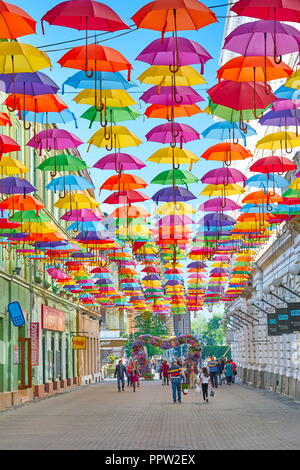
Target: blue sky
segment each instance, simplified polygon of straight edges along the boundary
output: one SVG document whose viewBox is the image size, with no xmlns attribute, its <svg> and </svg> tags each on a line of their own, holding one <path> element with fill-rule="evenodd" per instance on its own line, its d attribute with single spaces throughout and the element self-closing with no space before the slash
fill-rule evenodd
<svg viewBox="0 0 300 470">
<path fill-rule="evenodd" d="M 117 49 L 133 64 L 132 78 L 138 86 L 132 89 L 134 98 L 137 102 L 139 97 L 149 86 L 141 85 L 136 79 L 149 65 L 143 62 L 135 61 L 135 57 L 152 41 L 160 36 L 159 32 L 140 29 L 127 35 L 107 41 L 103 44 Z M 224 18 L 220 18 L 219 22 L 208 26 L 198 31 L 182 31 L 180 35 L 196 41 L 206 48 L 214 58 L 206 64 L 204 76 L 208 84 L 195 87 L 203 97 L 207 98 L 206 90 L 216 83 L 216 74 L 223 38 Z M 124 151 L 132 154 L 144 161 L 156 150 L 163 145 L 147 142 L 144 135 L 153 127 L 166 122 L 158 119 L 150 119 L 144 120 L 142 117 L 135 121 L 129 121 L 121 124 L 126 126 L 142 140 L 143 144 L 137 147 L 126 148 Z M 45 23 L 45 35 L 43 36 L 39 22 L 37 29 L 37 35 L 26 36 L 19 40 L 37 46 L 41 46 L 68 40 L 84 37 L 84 32 L 56 26 L 51 26 Z M 110 0 L 107 4 L 117 12 L 127 24 L 132 25 L 131 16 L 147 2 L 143 0 L 126 1 L 116 0 Z M 45 13 L 59 2 L 52 0 L 28 2 L 28 0 L 14 0 L 14 4 L 18 5 L 35 18 L 38 22 Z M 68 51 L 48 52 L 52 62 L 53 68 L 52 72 L 46 69 L 42 71 L 51 76 L 60 86 L 70 76 L 74 74 L 76 70 L 61 68 L 57 60 Z M 76 134 L 85 142 L 97 129 L 96 123 L 90 131 L 88 127 L 88 121 L 79 118 L 79 129 L 75 129 L 73 124 L 59 126 Z M 202 113 L 191 118 L 176 120 L 190 125 L 200 132 L 213 123 L 211 118 Z M 149 183 L 156 174 L 169 168 L 169 166 L 147 162 L 147 167 L 136 173 Z M 90 153 L 86 153 L 87 145 L 83 144 L 79 149 L 84 158 L 91 167 L 100 158 L 107 153 L 106 150 L 91 147 Z M 203 139 L 190 143 L 185 146 L 199 157 L 204 150 L 217 142 Z M 64 94 L 63 98 L 78 118 L 87 107 L 71 101 L 76 94 Z M 217 166 L 212 162 L 202 160 L 193 167 L 193 173 L 200 177 L 207 171 Z M 91 173 L 98 194 L 97 188 L 113 173 L 108 171 L 104 172 L 92 168 Z M 70 47 L 81 45 L 85 41 L 81 41 L 71 44 L 44 48 L 48 50 Z M 162 187 L 151 185 L 144 190 L 149 197 Z M 203 186 L 199 183 L 191 185 L 190 190 L 198 196 Z M 226 16 L 227 6 L 213 9 L 217 16 Z M 204 2 L 209 6 L 224 3 L 214 0 L 208 0 Z M 98 200 L 103 201 L 110 193 L 104 190 Z M 138 110 L 144 111 L 146 105 L 142 102 L 136 106 Z M 203 202 L 204 198 L 200 198 L 197 202 Z M 201 108 L 206 107 L 203 102 Z M 104 210 L 111 209 L 106 206 Z M 201 71 L 199 66 L 196 70 Z M 74 90 L 67 88 L 70 92 Z M 104 38 L 112 37 L 108 35 Z"/>
</svg>

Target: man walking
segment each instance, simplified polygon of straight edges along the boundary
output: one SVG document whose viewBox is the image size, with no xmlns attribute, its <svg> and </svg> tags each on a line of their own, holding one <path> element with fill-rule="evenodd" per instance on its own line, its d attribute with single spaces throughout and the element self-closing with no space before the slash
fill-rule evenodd
<svg viewBox="0 0 300 470">
<path fill-rule="evenodd" d="M 123 363 L 122 359 L 121 359 L 115 369 L 114 376 L 117 380 L 118 391 L 121 392 L 121 383 L 122 385 L 122 391 L 124 391 L 125 377 L 126 375 L 127 377 L 127 372 L 126 368 L 123 364 Z"/>
<path fill-rule="evenodd" d="M 237 374 L 237 365 L 231 358 L 230 362 L 232 366 L 232 383 L 235 383 L 235 377 Z"/>
<path fill-rule="evenodd" d="M 211 386 L 214 388 L 218 388 L 218 371 L 217 362 L 214 357 L 210 357 L 209 359 L 208 357 L 207 366 L 208 368 L 211 381 Z"/>
<path fill-rule="evenodd" d="M 173 360 L 170 368 L 169 369 L 168 373 L 171 379 L 172 391 L 173 399 L 173 403 L 176 403 L 178 397 L 178 403 L 181 403 L 181 377 L 183 376 L 185 380 L 185 375 L 183 371 L 181 366 L 179 365 L 178 364 L 176 360 Z"/>
</svg>

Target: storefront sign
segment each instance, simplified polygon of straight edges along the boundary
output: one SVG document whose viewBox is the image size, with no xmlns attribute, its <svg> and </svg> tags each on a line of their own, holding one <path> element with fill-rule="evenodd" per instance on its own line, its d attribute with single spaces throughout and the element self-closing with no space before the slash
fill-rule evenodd
<svg viewBox="0 0 300 470">
<path fill-rule="evenodd" d="M 278 318 L 278 323 L 277 321 L 278 326 L 278 330 L 280 334 L 290 334 L 292 331 L 292 327 L 290 319 L 290 313 L 288 308 L 275 308 L 275 313 L 277 314 Z"/>
<path fill-rule="evenodd" d="M 85 350 L 86 348 L 86 336 L 76 336 L 74 337 L 73 338 L 73 349 L 80 350 Z"/>
<path fill-rule="evenodd" d="M 65 313 L 54 308 L 46 306 L 47 305 L 42 305 L 42 328 L 45 329 L 51 330 L 53 331 L 64 332 L 65 328 Z"/>
<path fill-rule="evenodd" d="M 19 356 L 19 346 L 13 346 L 12 350 L 13 352 L 13 364 L 18 364 L 20 363 Z"/>
<path fill-rule="evenodd" d="M 300 303 L 288 303 L 288 307 L 290 312 L 291 323 L 292 331 L 300 331 Z"/>
<path fill-rule="evenodd" d="M 34 366 L 38 366 L 39 364 L 39 323 L 37 322 L 31 322 L 30 324 L 30 328 L 31 348 L 31 365 Z"/>
<path fill-rule="evenodd" d="M 272 313 L 273 314 L 267 314 L 268 335 L 269 336 L 274 336 L 279 335 L 281 334 L 278 329 L 278 317 L 276 314 Z"/>
</svg>

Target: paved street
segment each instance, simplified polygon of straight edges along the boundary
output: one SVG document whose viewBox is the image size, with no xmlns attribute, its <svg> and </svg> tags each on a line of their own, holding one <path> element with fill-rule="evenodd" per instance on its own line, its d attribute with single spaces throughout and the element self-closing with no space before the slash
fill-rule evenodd
<svg viewBox="0 0 300 470">
<path fill-rule="evenodd" d="M 51 398 L 42 400 L 0 413 L 0 449 L 63 449 L 110 450 L 143 449 L 156 450 L 191 449 L 300 449 L 300 406 L 285 398 L 264 391 L 255 391 L 240 385 L 218 389 L 216 396 L 208 404 L 202 404 L 202 399 L 192 391 L 183 400 L 182 404 L 172 404 L 170 387 L 162 387 L 159 381 L 142 383 L 141 388 L 135 393 L 127 390 L 123 393 L 117 393 L 113 381 L 85 387 Z"/>
</svg>

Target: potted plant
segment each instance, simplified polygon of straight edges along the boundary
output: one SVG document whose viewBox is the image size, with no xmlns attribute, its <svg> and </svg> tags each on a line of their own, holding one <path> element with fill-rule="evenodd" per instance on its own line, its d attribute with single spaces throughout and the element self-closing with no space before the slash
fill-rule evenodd
<svg viewBox="0 0 300 470">
<path fill-rule="evenodd" d="M 34 279 L 35 284 L 41 284 L 42 282 L 42 278 L 38 276 L 35 276 Z"/>
<path fill-rule="evenodd" d="M 57 286 L 52 286 L 52 289 L 53 293 L 57 294 L 59 291 L 59 287 Z"/>
<path fill-rule="evenodd" d="M 49 289 L 51 287 L 51 283 L 50 283 L 47 281 L 44 282 L 44 287 L 45 289 Z"/>
<path fill-rule="evenodd" d="M 144 375 L 144 379 L 147 380 L 153 380 L 153 374 L 150 372 L 146 372 Z"/>
</svg>

